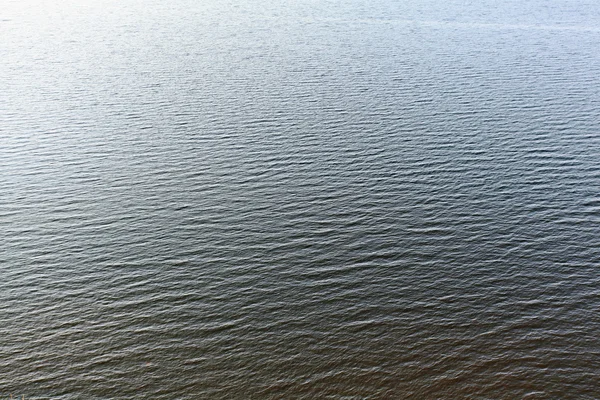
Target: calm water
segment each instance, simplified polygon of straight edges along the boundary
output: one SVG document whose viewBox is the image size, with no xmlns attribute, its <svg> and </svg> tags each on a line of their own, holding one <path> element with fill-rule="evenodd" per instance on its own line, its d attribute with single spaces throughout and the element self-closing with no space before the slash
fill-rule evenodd
<svg viewBox="0 0 600 400">
<path fill-rule="evenodd" d="M 24 395 L 29 399 L 600 399 L 600 7 L 592 0 L 541 1 L 378 0 L 374 1 L 178 0 L 65 1 L 4 0 L 0 5 L 0 398 Z"/>
</svg>

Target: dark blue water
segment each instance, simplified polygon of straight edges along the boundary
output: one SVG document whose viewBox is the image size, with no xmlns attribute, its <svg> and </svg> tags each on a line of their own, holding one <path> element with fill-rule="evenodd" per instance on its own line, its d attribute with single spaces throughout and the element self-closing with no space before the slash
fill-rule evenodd
<svg viewBox="0 0 600 400">
<path fill-rule="evenodd" d="M 403 1 L 156 1 L 8 1 L 0 5 L 0 397 L 23 396 L 27 399 L 464 399 L 600 399 L 600 9 L 594 1 Z"/>
</svg>

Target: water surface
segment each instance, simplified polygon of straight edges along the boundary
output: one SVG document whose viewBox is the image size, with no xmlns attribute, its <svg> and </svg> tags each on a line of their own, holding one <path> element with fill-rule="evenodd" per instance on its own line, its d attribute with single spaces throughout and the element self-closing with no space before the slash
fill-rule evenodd
<svg viewBox="0 0 600 400">
<path fill-rule="evenodd" d="M 0 9 L 0 368 L 0 396 L 24 395 L 29 399 L 278 399 L 282 398 L 331 399 L 516 399 L 600 399 L 600 132 L 600 10 L 593 1 L 444 1 L 229 1 L 70 1 L 57 3 L 30 0 L 4 2 Z"/>
</svg>

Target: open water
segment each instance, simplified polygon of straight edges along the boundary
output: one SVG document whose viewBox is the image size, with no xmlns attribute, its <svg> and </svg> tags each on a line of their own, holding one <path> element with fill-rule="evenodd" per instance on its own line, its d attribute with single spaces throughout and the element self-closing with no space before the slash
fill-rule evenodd
<svg viewBox="0 0 600 400">
<path fill-rule="evenodd" d="M 597 1 L 322 0 L 91 0 L 69 1 L 3 0 L 0 4 L 0 398 L 45 399 L 600 399 L 600 8 Z"/>
</svg>

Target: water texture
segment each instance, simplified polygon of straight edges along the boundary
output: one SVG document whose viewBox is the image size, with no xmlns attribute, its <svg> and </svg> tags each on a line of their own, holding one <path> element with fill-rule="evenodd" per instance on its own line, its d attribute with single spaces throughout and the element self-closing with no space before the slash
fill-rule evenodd
<svg viewBox="0 0 600 400">
<path fill-rule="evenodd" d="M 390 1 L 284 1 L 100 0 L 55 2 L 6 0 L 0 6 L 0 397 L 24 395 L 29 399 L 600 399 L 600 9 L 595 1 Z"/>
</svg>

